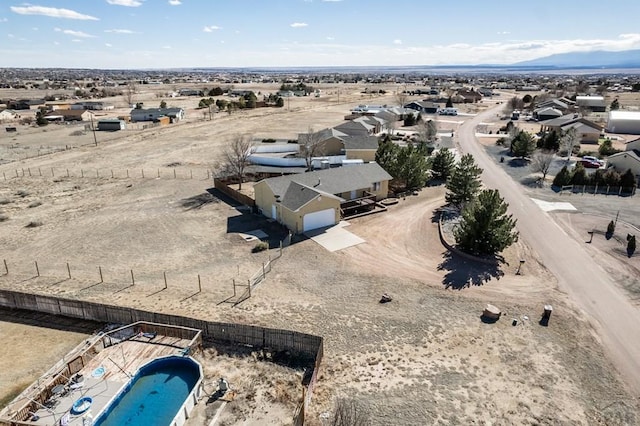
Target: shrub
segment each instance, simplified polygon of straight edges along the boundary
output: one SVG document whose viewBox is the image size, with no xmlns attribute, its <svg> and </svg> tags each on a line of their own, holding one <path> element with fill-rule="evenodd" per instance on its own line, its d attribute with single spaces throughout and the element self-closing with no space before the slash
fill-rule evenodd
<svg viewBox="0 0 640 426">
<path fill-rule="evenodd" d="M 567 168 L 567 166 L 563 166 L 563 167 L 560 171 L 555 177 L 553 181 L 553 185 L 556 186 L 560 187 L 562 186 L 569 185 L 571 181 L 571 177 L 570 173 Z"/>
<path fill-rule="evenodd" d="M 42 226 L 44 224 L 40 221 L 37 221 L 33 220 L 35 221 L 31 221 L 24 227 L 29 228 L 34 228 Z"/>
<path fill-rule="evenodd" d="M 82 130 L 76 130 L 72 132 L 71 131 L 70 136 L 82 136 L 86 133 Z"/>
<path fill-rule="evenodd" d="M 270 247 L 269 246 L 268 242 L 263 241 L 259 241 L 252 249 L 252 253 L 256 253 L 264 251 L 268 249 Z"/>
<path fill-rule="evenodd" d="M 34 208 L 39 206 L 43 204 L 42 203 L 41 201 L 32 201 L 28 206 L 28 208 Z"/>
<path fill-rule="evenodd" d="M 261 142 L 266 143 L 275 143 L 276 141 L 275 139 L 271 138 L 266 138 L 261 140 L 263 141 Z"/>
<path fill-rule="evenodd" d="M 24 198 L 28 196 L 29 194 L 29 192 L 24 190 L 20 190 L 16 192 L 16 195 L 21 197 Z"/>
<path fill-rule="evenodd" d="M 11 202 L 10 200 L 6 198 L 2 198 L 1 200 L 0 198 L 0 205 L 4 205 L 12 203 Z"/>
<path fill-rule="evenodd" d="M 636 249 L 636 240 L 635 235 L 630 235 L 632 236 L 628 236 L 627 252 L 630 258 L 632 256 Z"/>
<path fill-rule="evenodd" d="M 606 233 L 609 235 L 613 235 L 615 231 L 615 223 L 612 219 L 608 224 Z"/>
<path fill-rule="evenodd" d="M 3 222 L 8 220 L 9 218 L 8 216 L 4 214 L 0 214 L 0 222 Z"/>
</svg>

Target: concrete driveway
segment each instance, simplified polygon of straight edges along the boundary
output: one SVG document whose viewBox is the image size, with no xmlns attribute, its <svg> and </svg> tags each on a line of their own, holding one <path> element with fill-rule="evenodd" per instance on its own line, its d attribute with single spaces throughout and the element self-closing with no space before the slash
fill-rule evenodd
<svg viewBox="0 0 640 426">
<path fill-rule="evenodd" d="M 365 240 L 345 229 L 346 226 L 351 225 L 347 221 L 342 221 L 337 224 L 330 227 L 313 230 L 305 233 L 305 235 L 329 251 L 334 252 L 366 242 Z"/>
</svg>

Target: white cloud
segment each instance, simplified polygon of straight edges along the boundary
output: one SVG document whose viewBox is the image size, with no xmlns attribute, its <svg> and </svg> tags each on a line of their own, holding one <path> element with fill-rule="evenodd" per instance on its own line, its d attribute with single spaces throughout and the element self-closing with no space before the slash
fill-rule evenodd
<svg viewBox="0 0 640 426">
<path fill-rule="evenodd" d="M 221 27 L 214 25 L 210 26 L 205 26 L 203 29 L 204 32 L 211 32 L 222 29 Z"/>
<path fill-rule="evenodd" d="M 125 29 L 109 29 L 104 31 L 108 33 L 123 34 L 134 34 L 135 32 L 131 30 Z"/>
<path fill-rule="evenodd" d="M 7 34 L 8 38 L 14 38 L 16 37 L 12 34 L 8 34 L 8 36 Z"/>
<path fill-rule="evenodd" d="M 27 5 L 28 6 L 10 6 L 11 10 L 15 13 L 23 15 L 41 15 L 50 17 L 83 20 L 99 20 L 98 18 L 67 9 L 59 8 L 52 8 L 48 7 Z"/>
<path fill-rule="evenodd" d="M 166 50 L 171 49 L 173 48 L 169 45 L 164 45 L 166 46 L 162 46 L 162 49 L 168 49 Z"/>
<path fill-rule="evenodd" d="M 327 35 L 326 40 L 330 41 L 334 40 L 334 37 L 328 36 Z"/>
<path fill-rule="evenodd" d="M 72 39 L 71 41 L 73 42 L 80 43 L 83 41 L 79 39 Z"/>
<path fill-rule="evenodd" d="M 499 35 L 506 35 L 510 34 L 510 31 L 500 31 L 496 33 Z"/>
<path fill-rule="evenodd" d="M 169 0 L 168 3 L 173 6 L 177 6 L 182 4 L 180 0 Z"/>
<path fill-rule="evenodd" d="M 398 45 L 402 45 L 402 40 L 398 39 L 394 39 L 396 40 L 393 40 L 393 44 Z"/>
<path fill-rule="evenodd" d="M 112 44 L 108 43 L 105 43 L 105 46 L 108 47 L 112 47 Z"/>
<path fill-rule="evenodd" d="M 58 32 L 62 32 L 63 34 L 70 35 L 75 37 L 88 38 L 94 38 L 95 36 L 85 33 L 81 31 L 68 30 L 64 30 L 60 28 L 54 28 L 54 31 Z"/>
<path fill-rule="evenodd" d="M 301 28 L 306 27 L 309 25 L 306 23 L 299 22 L 295 22 L 289 25 L 293 28 Z"/>
<path fill-rule="evenodd" d="M 5 22 L 9 21 L 8 20 L 7 18 L 0 18 L 0 23 Z"/>
<path fill-rule="evenodd" d="M 142 5 L 142 2 L 137 0 L 106 0 L 108 4 L 121 6 L 132 7 L 138 7 Z"/>
</svg>

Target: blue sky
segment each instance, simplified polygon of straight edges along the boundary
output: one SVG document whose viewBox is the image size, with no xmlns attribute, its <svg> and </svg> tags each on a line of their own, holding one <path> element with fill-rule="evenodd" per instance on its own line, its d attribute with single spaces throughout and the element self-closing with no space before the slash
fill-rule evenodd
<svg viewBox="0 0 640 426">
<path fill-rule="evenodd" d="M 47 0 L 32 3 L 3 0 L 0 6 L 0 67 L 72 67 L 117 69 L 130 68 L 328 66 L 506 64 L 569 51 L 640 49 L 640 0 L 615 0 L 604 2 L 577 0 L 525 2 L 494 0 L 411 0 Z"/>
</svg>

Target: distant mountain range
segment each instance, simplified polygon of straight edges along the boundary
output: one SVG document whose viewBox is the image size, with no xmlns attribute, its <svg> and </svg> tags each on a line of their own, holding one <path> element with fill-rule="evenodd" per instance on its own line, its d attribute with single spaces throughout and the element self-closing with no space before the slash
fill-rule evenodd
<svg viewBox="0 0 640 426">
<path fill-rule="evenodd" d="M 511 65 L 515 67 L 544 67 L 565 69 L 570 68 L 640 68 L 640 49 L 639 50 L 613 51 L 573 52 L 552 55 L 527 61 L 519 62 Z"/>
</svg>

